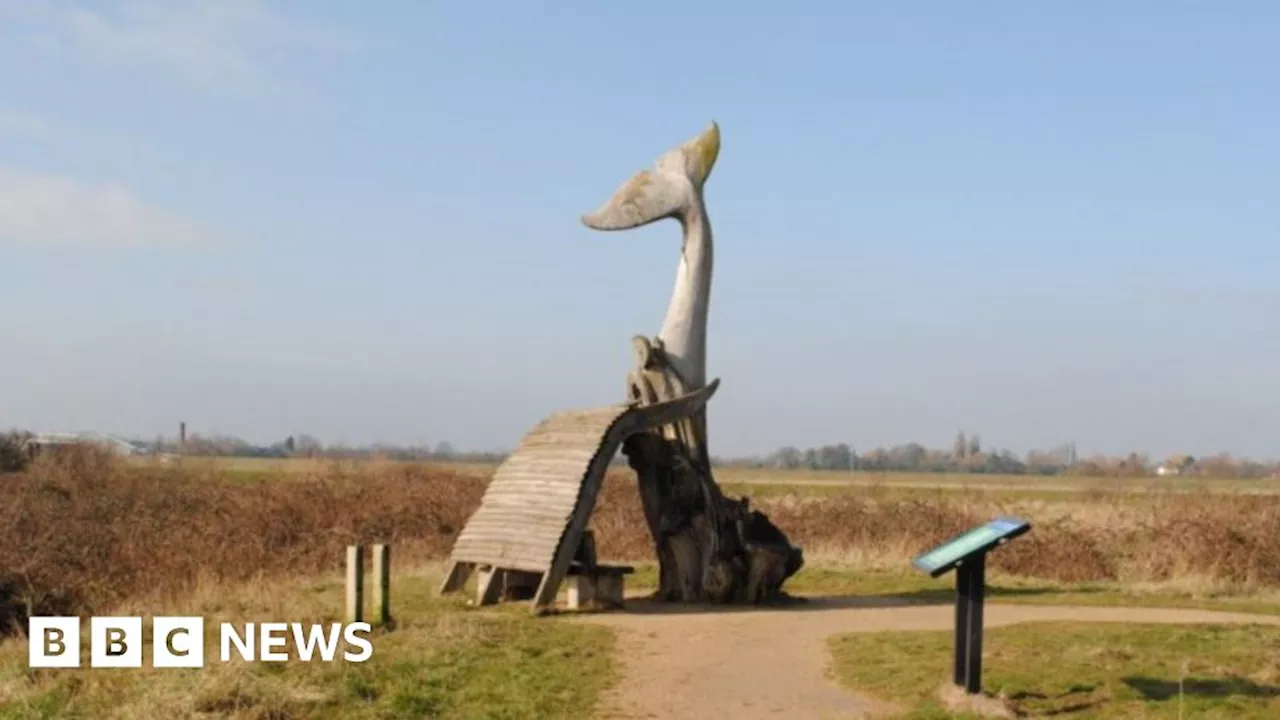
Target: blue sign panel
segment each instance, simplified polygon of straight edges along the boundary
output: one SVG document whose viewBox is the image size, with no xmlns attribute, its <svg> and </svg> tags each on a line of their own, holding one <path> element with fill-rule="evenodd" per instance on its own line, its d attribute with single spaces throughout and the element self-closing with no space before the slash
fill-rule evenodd
<svg viewBox="0 0 1280 720">
<path fill-rule="evenodd" d="M 919 569 L 927 573 L 932 577 L 936 577 L 952 569 L 968 558 L 988 551 L 1009 539 L 1019 536 L 1030 529 L 1030 524 L 1018 518 L 996 518 L 984 525 L 969 531 L 917 557 L 912 563 Z"/>
</svg>

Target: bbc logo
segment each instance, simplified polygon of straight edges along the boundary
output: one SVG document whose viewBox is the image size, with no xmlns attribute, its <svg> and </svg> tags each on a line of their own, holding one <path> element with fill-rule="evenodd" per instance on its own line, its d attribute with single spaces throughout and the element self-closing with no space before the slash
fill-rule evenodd
<svg viewBox="0 0 1280 720">
<path fill-rule="evenodd" d="M 139 617 L 91 617 L 89 634 L 90 666 L 97 668 L 138 668 L 143 666 L 143 619 Z M 81 619 L 77 617 L 31 617 L 29 621 L 29 666 L 33 668 L 79 668 L 81 661 Z M 152 622 L 153 636 L 152 666 L 158 668 L 198 668 L 204 666 L 204 619 L 200 617 L 155 617 Z"/>
<path fill-rule="evenodd" d="M 218 660 L 228 664 L 236 655 L 247 662 L 287 662 L 293 657 L 302 662 L 324 661 L 366 662 L 372 655 L 371 626 L 366 622 L 318 624 L 273 622 L 236 624 L 225 622 L 218 624 Z M 139 668 L 143 666 L 144 629 L 142 617 L 92 617 L 89 624 L 90 668 Z M 151 665 L 156 668 L 201 668 L 205 662 L 205 620 L 201 617 L 153 617 Z M 81 619 L 77 617 L 30 617 L 28 624 L 29 666 L 33 668 L 75 668 L 81 665 Z"/>
</svg>

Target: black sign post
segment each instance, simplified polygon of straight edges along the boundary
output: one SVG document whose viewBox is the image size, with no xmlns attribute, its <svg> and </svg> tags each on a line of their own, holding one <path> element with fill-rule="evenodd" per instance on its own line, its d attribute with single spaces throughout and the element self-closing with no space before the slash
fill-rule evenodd
<svg viewBox="0 0 1280 720">
<path fill-rule="evenodd" d="M 1009 540 L 1024 534 L 1031 529 L 1030 524 L 1017 518 L 1002 517 L 967 532 L 917 557 L 912 563 L 919 569 L 936 578 L 953 569 L 957 569 L 956 578 L 955 638 L 953 668 L 953 682 L 970 694 L 981 693 L 981 664 L 985 586 L 985 559 L 988 552 Z"/>
</svg>

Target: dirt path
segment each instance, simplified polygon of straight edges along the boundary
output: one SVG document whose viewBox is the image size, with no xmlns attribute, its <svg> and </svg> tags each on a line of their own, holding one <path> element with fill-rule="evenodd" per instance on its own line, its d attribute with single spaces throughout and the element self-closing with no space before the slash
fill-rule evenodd
<svg viewBox="0 0 1280 720">
<path fill-rule="evenodd" d="M 623 680 L 607 700 L 601 717 L 612 720 L 633 719 L 717 718 L 789 720 L 818 720 L 869 717 L 881 709 L 874 701 L 842 691 L 826 677 L 828 636 L 840 633 L 889 630 L 945 630 L 953 627 L 954 611 L 951 605 L 905 606 L 890 599 L 819 598 L 793 608 L 776 610 L 672 608 L 638 599 L 629 601 L 626 612 L 581 616 L 580 620 L 619 628 Z M 1256 615 L 1176 609 L 1014 605 L 988 604 L 984 613 L 987 628 L 1029 621 L 1074 620 L 1093 622 L 1202 623 L 1262 623 L 1280 625 L 1280 616 Z"/>
</svg>

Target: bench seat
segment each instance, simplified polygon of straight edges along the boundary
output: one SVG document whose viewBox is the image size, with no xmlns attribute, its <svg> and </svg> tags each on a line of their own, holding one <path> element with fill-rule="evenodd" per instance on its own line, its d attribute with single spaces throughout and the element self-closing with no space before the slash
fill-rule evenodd
<svg viewBox="0 0 1280 720">
<path fill-rule="evenodd" d="M 623 606 L 624 594 L 624 577 L 635 572 L 634 568 L 630 566 L 595 565 L 590 567 L 579 564 L 570 566 L 567 573 L 569 581 L 567 602 L 569 609 L 591 609 L 619 608 Z"/>
</svg>

